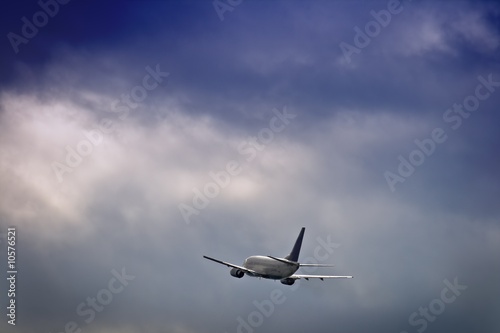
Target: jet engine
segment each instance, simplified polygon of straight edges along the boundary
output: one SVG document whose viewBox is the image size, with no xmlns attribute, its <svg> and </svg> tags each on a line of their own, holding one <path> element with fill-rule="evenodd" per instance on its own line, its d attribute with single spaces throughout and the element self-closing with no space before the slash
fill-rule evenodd
<svg viewBox="0 0 500 333">
<path fill-rule="evenodd" d="M 280 280 L 281 283 L 285 285 L 293 285 L 295 281 L 295 279 L 290 278 L 287 278 Z"/>
<path fill-rule="evenodd" d="M 230 271 L 231 276 L 238 278 L 242 278 L 244 276 L 244 272 L 235 268 L 232 268 Z"/>
</svg>

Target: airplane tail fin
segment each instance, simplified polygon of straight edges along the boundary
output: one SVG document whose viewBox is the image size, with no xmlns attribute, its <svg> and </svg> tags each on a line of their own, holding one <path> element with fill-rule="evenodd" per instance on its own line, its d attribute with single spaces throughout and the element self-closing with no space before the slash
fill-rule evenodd
<svg viewBox="0 0 500 333">
<path fill-rule="evenodd" d="M 296 262 L 298 262 L 299 255 L 305 230 L 305 227 L 303 227 L 300 232 L 298 237 L 291 252 L 288 256 L 285 257 L 285 259 Z"/>
</svg>

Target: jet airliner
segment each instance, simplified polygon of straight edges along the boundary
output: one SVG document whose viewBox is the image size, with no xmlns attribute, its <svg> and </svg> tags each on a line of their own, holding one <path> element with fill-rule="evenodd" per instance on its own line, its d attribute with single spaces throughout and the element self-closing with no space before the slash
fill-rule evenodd
<svg viewBox="0 0 500 333">
<path fill-rule="evenodd" d="M 323 280 L 337 278 L 352 278 L 353 276 L 314 275 L 293 274 L 301 267 L 333 267 L 333 265 L 321 264 L 302 264 L 298 262 L 299 255 L 305 230 L 304 226 L 300 232 L 298 237 L 290 254 L 284 258 L 269 256 L 252 256 L 247 258 L 244 262 L 242 266 L 236 265 L 206 256 L 202 256 L 207 259 L 231 268 L 230 275 L 237 278 L 242 278 L 245 274 L 249 276 L 277 280 L 286 285 L 293 285 L 296 279 L 304 279 L 308 280 L 314 278 Z"/>
</svg>

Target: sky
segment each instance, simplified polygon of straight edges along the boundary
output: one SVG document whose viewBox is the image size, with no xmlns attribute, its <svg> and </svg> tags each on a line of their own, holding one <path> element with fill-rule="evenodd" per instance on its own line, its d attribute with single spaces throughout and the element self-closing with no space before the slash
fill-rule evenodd
<svg viewBox="0 0 500 333">
<path fill-rule="evenodd" d="M 27 0 L 5 3 L 0 15 L 2 39 L 0 49 L 0 268 L 8 278 L 8 228 L 15 228 L 15 296 L 8 296 L 12 280 L 0 279 L 1 332 L 171 333 L 238 332 L 406 332 L 499 332 L 500 254 L 500 130 L 500 5 L 494 1 L 254 1 L 246 0 L 140 1 Z M 291 287 L 266 279 L 232 277 L 227 267 L 203 259 L 203 254 L 240 265 L 250 255 L 286 256 L 290 251 L 301 227 L 306 228 L 300 261 L 334 264 L 335 268 L 301 268 L 300 273 L 354 275 L 353 279 L 299 281 Z M 15 300 L 15 317 L 9 315 L 10 300 Z"/>
</svg>

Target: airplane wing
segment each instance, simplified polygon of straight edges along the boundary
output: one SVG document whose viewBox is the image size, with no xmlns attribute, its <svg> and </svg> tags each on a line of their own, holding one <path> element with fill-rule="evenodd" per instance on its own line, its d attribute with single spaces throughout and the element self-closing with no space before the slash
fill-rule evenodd
<svg viewBox="0 0 500 333">
<path fill-rule="evenodd" d="M 240 266 L 230 263 L 226 262 L 213 258 L 207 256 L 203 256 L 204 258 L 215 262 L 232 268 L 235 268 L 242 271 L 246 273 L 257 274 L 258 276 L 258 273 L 252 270 L 246 268 L 242 266 Z"/>
<path fill-rule="evenodd" d="M 298 279 L 302 279 L 302 278 L 306 280 L 317 278 L 322 280 L 326 279 L 345 278 L 353 278 L 353 276 L 340 276 L 322 275 L 309 275 L 293 274 L 295 275 L 291 275 L 289 278 L 297 280 Z"/>
</svg>

